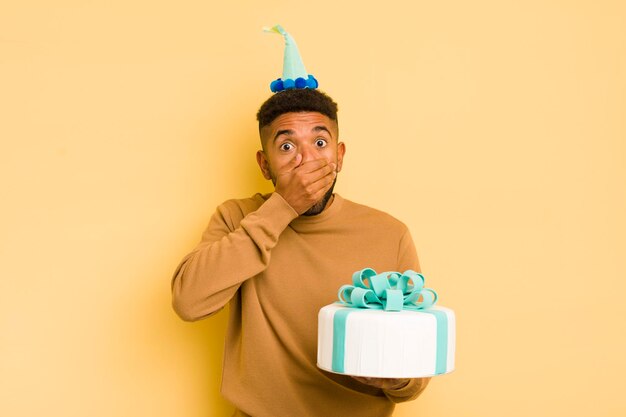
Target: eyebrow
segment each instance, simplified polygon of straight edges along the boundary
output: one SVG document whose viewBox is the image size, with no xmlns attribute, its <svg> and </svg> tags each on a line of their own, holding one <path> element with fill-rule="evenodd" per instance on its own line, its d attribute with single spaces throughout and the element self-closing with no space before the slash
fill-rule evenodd
<svg viewBox="0 0 626 417">
<path fill-rule="evenodd" d="M 278 137 L 282 135 L 293 135 L 294 131 L 290 129 L 285 129 L 277 131 L 273 139 L 274 143 Z M 332 134 L 328 128 L 322 125 L 318 125 L 318 126 L 313 127 L 312 132 L 317 132 L 324 131 L 328 133 L 331 137 L 332 139 Z"/>
<path fill-rule="evenodd" d="M 313 128 L 312 131 L 316 132 L 325 131 L 331 136 L 332 139 L 332 134 L 328 128 L 324 126 L 320 125 Z"/>
<path fill-rule="evenodd" d="M 274 137 L 273 139 L 274 143 L 278 137 L 282 135 L 293 135 L 294 131 L 290 129 L 286 129 L 282 130 L 279 130 Z"/>
</svg>

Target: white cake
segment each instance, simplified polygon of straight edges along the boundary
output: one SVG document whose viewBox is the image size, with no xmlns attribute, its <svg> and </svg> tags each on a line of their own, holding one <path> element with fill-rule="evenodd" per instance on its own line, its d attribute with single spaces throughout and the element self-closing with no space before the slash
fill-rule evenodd
<svg viewBox="0 0 626 417">
<path fill-rule="evenodd" d="M 318 321 L 318 349 L 317 364 L 320 369 L 336 373 L 367 377 L 402 378 L 427 377 L 451 372 L 454 368 L 455 342 L 455 316 L 453 310 L 443 307 L 435 306 L 422 310 L 387 311 L 364 308 L 352 308 L 338 303 L 324 306 L 319 312 Z"/>
</svg>

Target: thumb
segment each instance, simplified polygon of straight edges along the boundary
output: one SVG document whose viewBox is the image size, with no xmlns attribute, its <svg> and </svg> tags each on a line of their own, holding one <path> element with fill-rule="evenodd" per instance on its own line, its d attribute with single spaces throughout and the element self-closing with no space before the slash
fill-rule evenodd
<svg viewBox="0 0 626 417">
<path fill-rule="evenodd" d="M 283 168 L 283 173 L 286 173 L 290 172 L 300 165 L 302 161 L 303 156 L 299 153 Z"/>
</svg>

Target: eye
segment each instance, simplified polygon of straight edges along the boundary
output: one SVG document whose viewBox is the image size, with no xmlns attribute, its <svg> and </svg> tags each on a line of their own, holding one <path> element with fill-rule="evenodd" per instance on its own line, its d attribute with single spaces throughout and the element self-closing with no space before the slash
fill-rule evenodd
<svg viewBox="0 0 626 417">
<path fill-rule="evenodd" d="M 280 146 L 280 150 L 285 151 L 289 151 L 293 149 L 294 147 L 291 143 L 287 142 L 285 142 Z"/>
<path fill-rule="evenodd" d="M 324 139 L 318 139 L 315 141 L 315 145 L 320 148 L 323 148 L 327 146 L 327 141 Z"/>
</svg>

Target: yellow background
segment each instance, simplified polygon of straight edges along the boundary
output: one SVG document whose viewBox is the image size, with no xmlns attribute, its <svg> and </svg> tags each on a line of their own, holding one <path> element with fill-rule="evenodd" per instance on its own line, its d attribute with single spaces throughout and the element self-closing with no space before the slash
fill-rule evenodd
<svg viewBox="0 0 626 417">
<path fill-rule="evenodd" d="M 9 417 L 228 416 L 233 408 L 218 395 L 226 313 L 195 324 L 181 322 L 170 308 L 169 278 L 178 262 L 196 243 L 216 205 L 226 199 L 271 190 L 256 167 L 254 153 L 259 146 L 254 114 L 270 93 L 267 85 L 282 71 L 282 39 L 261 32 L 260 27 L 280 23 L 295 36 L 309 71 L 340 104 L 341 136 L 348 148 L 336 191 L 345 197 L 389 212 L 407 223 L 414 237 L 428 283 L 458 315 L 457 371 L 435 379 L 419 401 L 398 406 L 395 416 L 624 416 L 626 241 L 626 7 L 622 1 L 561 0 L 387 1 L 368 8 L 363 2 L 316 1 L 53 1 L 5 1 L 0 7 L 0 268 L 0 415 Z"/>
</svg>

